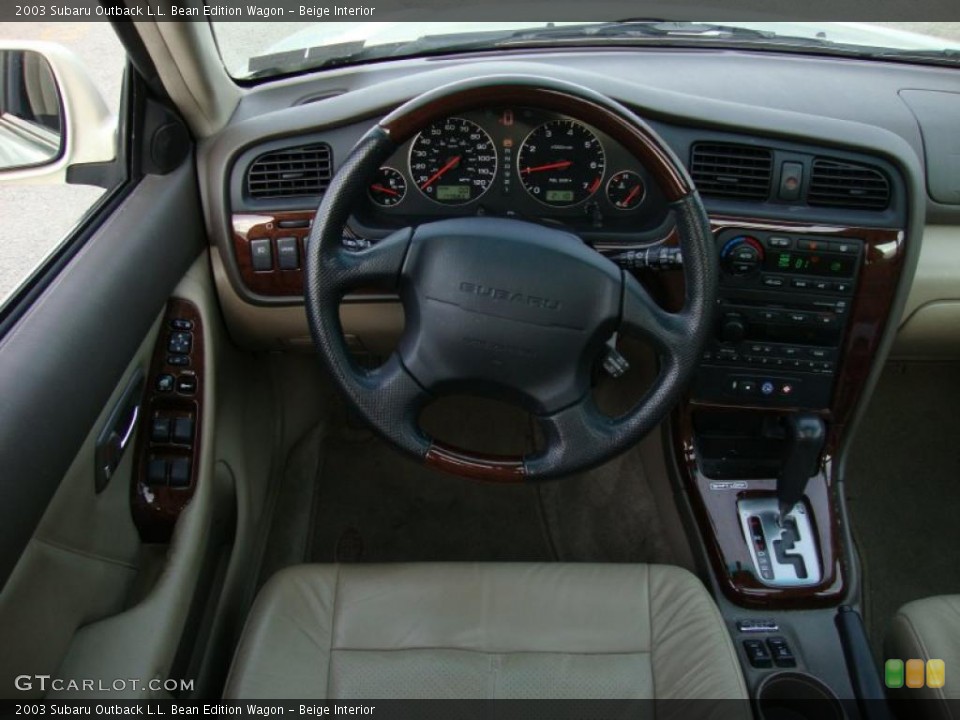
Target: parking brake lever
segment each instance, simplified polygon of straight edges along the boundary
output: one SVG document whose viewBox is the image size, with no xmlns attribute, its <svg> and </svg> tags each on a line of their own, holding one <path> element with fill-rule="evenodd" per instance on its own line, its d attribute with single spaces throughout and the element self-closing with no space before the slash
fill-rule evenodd
<svg viewBox="0 0 960 720">
<path fill-rule="evenodd" d="M 787 443 L 780 475 L 777 481 L 776 489 L 779 508 L 779 525 L 783 526 L 784 520 L 797 503 L 803 498 L 806 486 L 811 476 L 816 474 L 818 460 L 825 444 L 826 432 L 825 423 L 818 415 L 799 413 L 786 416 Z"/>
</svg>

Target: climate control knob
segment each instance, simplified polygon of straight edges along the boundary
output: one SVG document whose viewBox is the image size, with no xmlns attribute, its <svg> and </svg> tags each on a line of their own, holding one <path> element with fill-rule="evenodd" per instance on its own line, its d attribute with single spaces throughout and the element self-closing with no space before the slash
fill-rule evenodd
<svg viewBox="0 0 960 720">
<path fill-rule="evenodd" d="M 745 338 L 747 327 L 744 319 L 740 314 L 725 314 L 721 321 L 720 333 L 722 342 L 739 342 Z"/>
<path fill-rule="evenodd" d="M 739 235 L 725 243 L 720 253 L 722 269 L 726 274 L 734 276 L 745 276 L 756 272 L 763 263 L 764 251 L 762 244 L 754 237 L 747 235 Z"/>
</svg>

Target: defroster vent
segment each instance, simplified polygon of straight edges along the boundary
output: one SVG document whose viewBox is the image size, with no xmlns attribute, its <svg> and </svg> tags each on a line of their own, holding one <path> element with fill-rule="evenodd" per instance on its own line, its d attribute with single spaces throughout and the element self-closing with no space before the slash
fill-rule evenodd
<svg viewBox="0 0 960 720">
<path fill-rule="evenodd" d="M 268 152 L 257 157 L 248 169 L 246 181 L 248 197 L 259 199 L 319 195 L 328 187 L 332 173 L 332 155 L 330 146 L 324 143 L 320 143 Z"/>
</svg>

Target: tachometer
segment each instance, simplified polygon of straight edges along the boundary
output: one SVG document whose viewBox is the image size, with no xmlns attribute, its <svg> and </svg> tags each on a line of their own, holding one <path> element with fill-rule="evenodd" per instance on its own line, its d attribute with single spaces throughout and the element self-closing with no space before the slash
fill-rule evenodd
<svg viewBox="0 0 960 720">
<path fill-rule="evenodd" d="M 571 120 L 555 120 L 543 124 L 532 131 L 523 142 L 518 154 L 518 171 L 521 182 L 526 190 L 536 199 L 548 205 L 560 207 L 574 205 L 587 199 L 600 188 L 605 168 L 605 156 L 603 147 L 594 133 L 581 123 Z"/>
<path fill-rule="evenodd" d="M 494 144 L 488 134 L 478 124 L 465 119 L 452 117 L 432 124 L 417 135 L 411 146 L 409 163 L 411 175 L 420 192 L 433 201 L 450 205 L 460 205 L 476 200 L 484 194 L 494 182 L 497 169 L 497 156 Z"/>
</svg>

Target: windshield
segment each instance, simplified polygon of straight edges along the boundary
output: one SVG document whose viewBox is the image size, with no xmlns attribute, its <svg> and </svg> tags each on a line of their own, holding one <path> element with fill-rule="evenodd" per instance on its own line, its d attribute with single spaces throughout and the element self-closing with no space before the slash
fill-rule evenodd
<svg viewBox="0 0 960 720">
<path fill-rule="evenodd" d="M 403 57 L 511 48 L 573 45 L 697 45 L 708 44 L 788 51 L 821 52 L 863 58 L 893 59 L 960 65 L 960 23 L 907 22 L 903 23 L 795 22 L 675 22 L 656 20 L 587 23 L 561 22 L 380 22 L 240 22 L 211 20 L 225 68 L 237 79 L 265 78 L 307 70 Z"/>
</svg>

